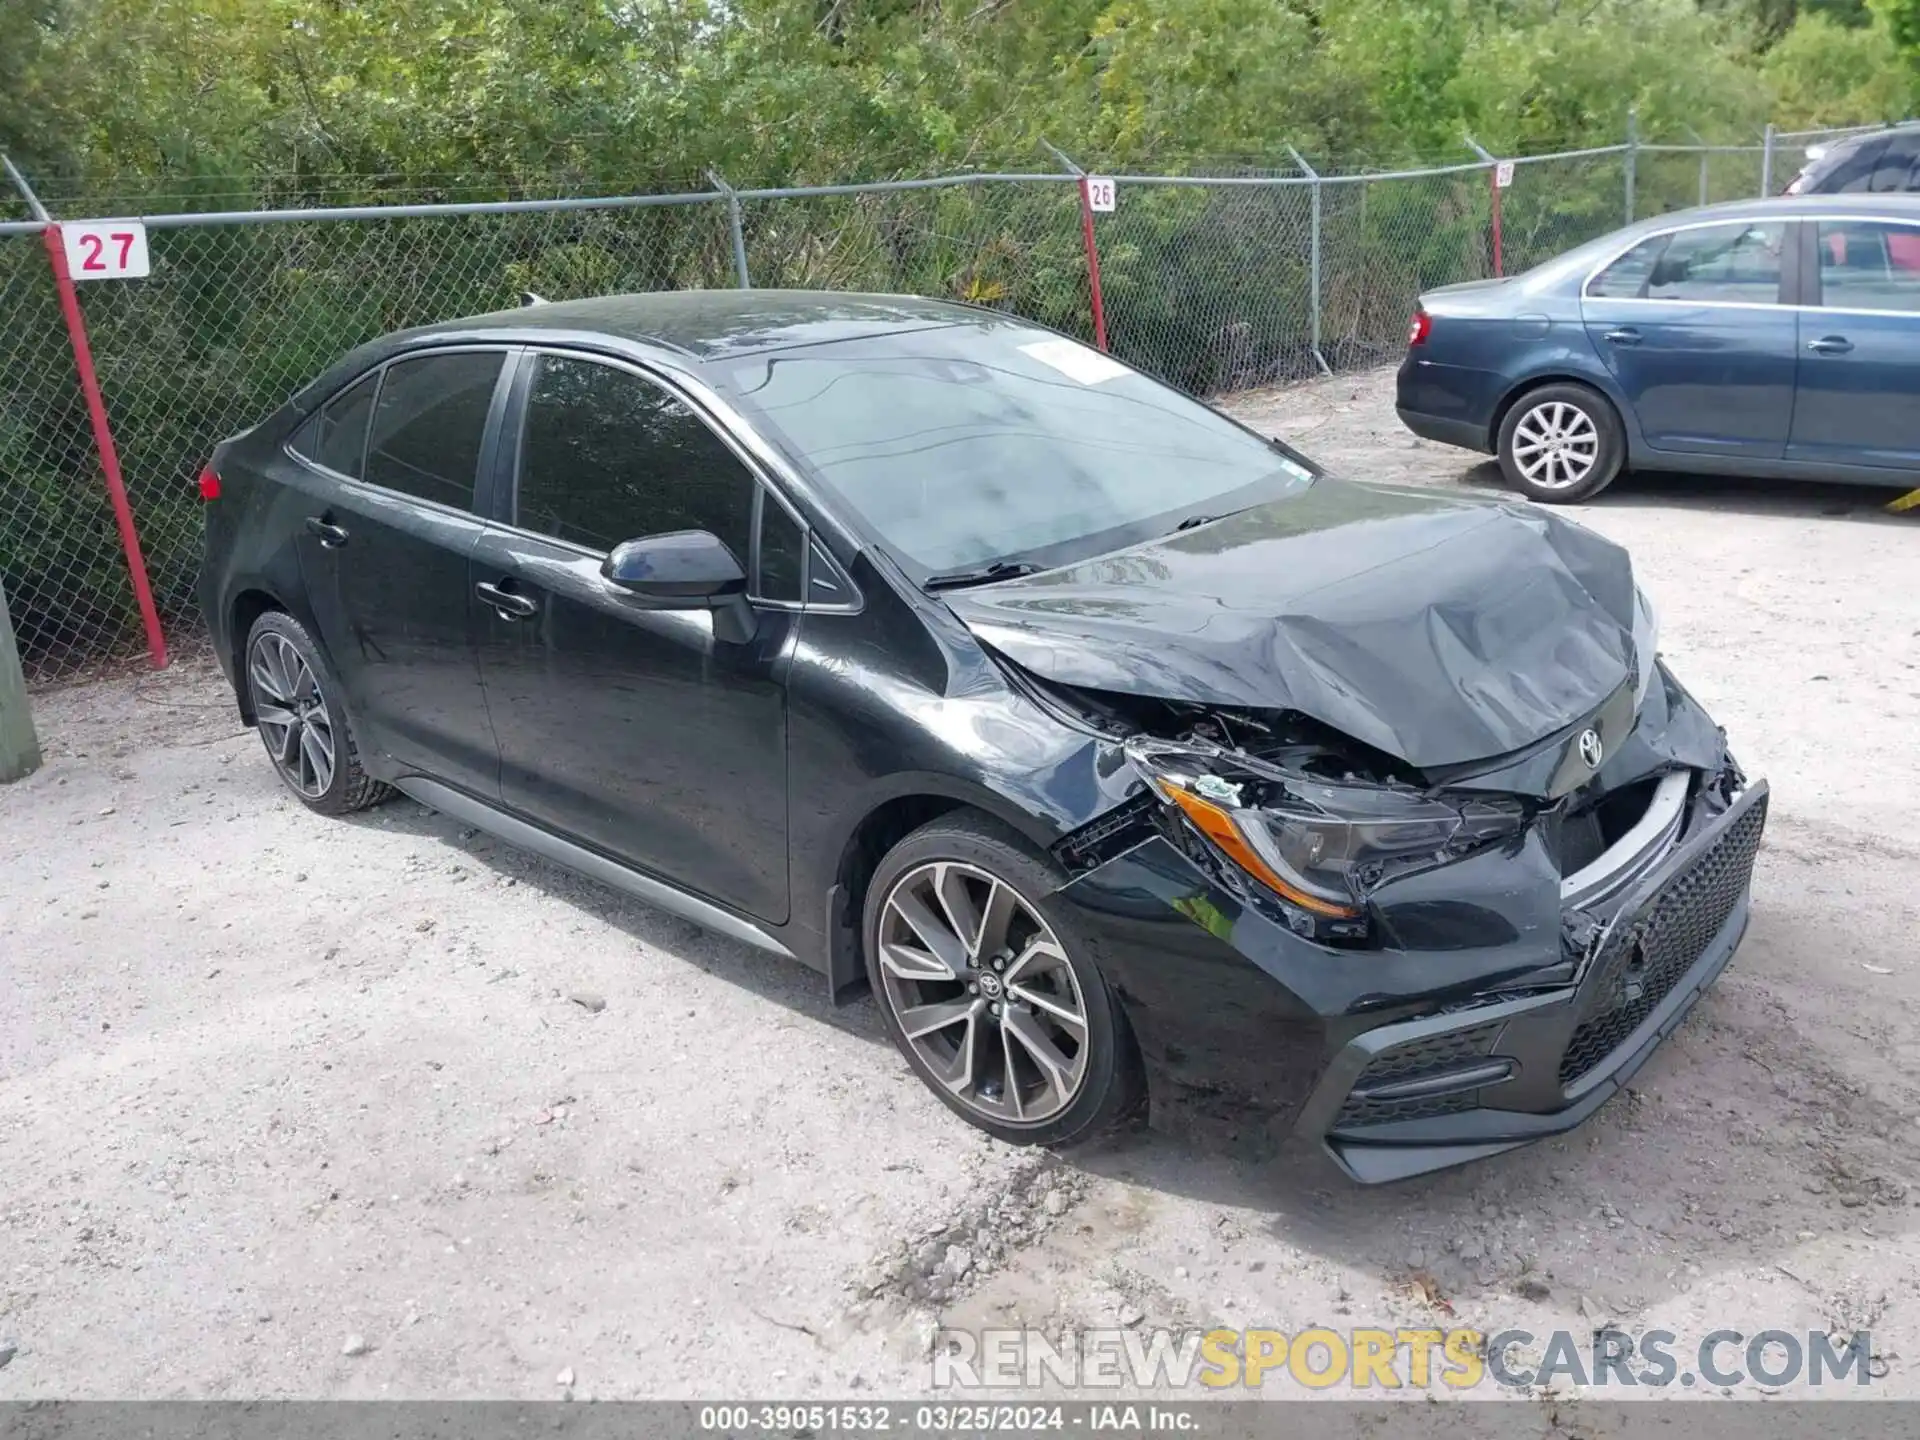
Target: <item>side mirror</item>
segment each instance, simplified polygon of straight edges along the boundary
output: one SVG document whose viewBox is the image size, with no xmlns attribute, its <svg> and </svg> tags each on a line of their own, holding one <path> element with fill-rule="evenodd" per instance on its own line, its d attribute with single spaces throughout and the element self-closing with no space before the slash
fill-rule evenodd
<svg viewBox="0 0 1920 1440">
<path fill-rule="evenodd" d="M 614 547 L 601 566 L 601 573 L 610 583 L 661 608 L 689 609 L 716 608 L 745 593 L 746 579 L 743 568 L 728 546 L 712 533 L 704 531 L 679 531 L 632 539 Z"/>
</svg>

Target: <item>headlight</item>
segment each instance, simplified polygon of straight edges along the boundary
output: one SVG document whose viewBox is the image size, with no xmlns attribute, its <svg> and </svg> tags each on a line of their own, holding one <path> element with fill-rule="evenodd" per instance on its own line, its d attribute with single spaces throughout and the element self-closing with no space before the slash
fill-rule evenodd
<svg viewBox="0 0 1920 1440">
<path fill-rule="evenodd" d="M 1651 601 L 1642 589 L 1635 588 L 1634 624 L 1632 637 L 1635 655 L 1636 679 L 1634 710 L 1637 715 L 1649 689 L 1656 670 L 1658 646 L 1658 615 Z"/>
<path fill-rule="evenodd" d="M 1405 788 L 1329 782 L 1283 770 L 1250 757 L 1199 745 L 1137 740 L 1128 744 L 1127 755 L 1155 792 L 1226 857 L 1292 907 L 1328 921 L 1359 919 L 1366 892 L 1390 876 L 1456 859 L 1468 851 L 1519 832 L 1526 820 L 1524 809 L 1512 801 L 1432 798 Z"/>
</svg>

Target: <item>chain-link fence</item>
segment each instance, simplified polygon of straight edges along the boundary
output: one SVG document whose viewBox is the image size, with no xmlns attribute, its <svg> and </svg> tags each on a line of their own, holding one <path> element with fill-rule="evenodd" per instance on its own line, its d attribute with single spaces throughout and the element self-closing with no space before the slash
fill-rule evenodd
<svg viewBox="0 0 1920 1440">
<path fill-rule="evenodd" d="M 921 293 L 1001 308 L 1093 340 L 1084 187 L 1069 173 L 970 175 L 809 189 L 733 190 L 596 199 L 196 212 L 219 198 L 182 196 L 178 213 L 147 214 L 152 273 L 145 279 L 81 285 L 78 296 L 155 601 L 171 635 L 197 627 L 194 592 L 202 529 L 194 478 L 215 444 L 259 419 L 351 346 L 404 326 L 514 306 L 526 291 L 554 300 L 602 293 L 738 285 Z M 1267 167 L 1239 163 L 1177 175 L 1119 177 L 1117 209 L 1091 216 L 1109 345 L 1117 356 L 1204 397 L 1380 362 L 1400 353 L 1411 301 L 1426 287 L 1521 269 L 1642 213 L 1759 192 L 1762 147 L 1632 146 L 1518 159 L 1497 198 L 1493 160 L 1386 174 L 1317 173 L 1290 150 Z M 29 673 L 43 683 L 140 650 L 142 630 L 40 224 L 0 219 L 0 571 Z M 69 194 L 53 219 L 127 211 Z"/>
</svg>

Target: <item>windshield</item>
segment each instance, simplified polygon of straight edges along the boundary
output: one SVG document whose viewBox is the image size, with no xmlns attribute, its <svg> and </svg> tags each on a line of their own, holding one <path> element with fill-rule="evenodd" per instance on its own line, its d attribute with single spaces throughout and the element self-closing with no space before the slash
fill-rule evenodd
<svg viewBox="0 0 1920 1440">
<path fill-rule="evenodd" d="M 992 322 L 923 329 L 754 355 L 726 365 L 724 379 L 740 404 L 859 517 L 918 578 L 1018 561 L 1054 566 L 1165 533 L 1183 520 L 1246 508 L 1311 482 L 1312 471 L 1294 456 L 1175 391 L 1075 342 L 1018 324 Z"/>
</svg>

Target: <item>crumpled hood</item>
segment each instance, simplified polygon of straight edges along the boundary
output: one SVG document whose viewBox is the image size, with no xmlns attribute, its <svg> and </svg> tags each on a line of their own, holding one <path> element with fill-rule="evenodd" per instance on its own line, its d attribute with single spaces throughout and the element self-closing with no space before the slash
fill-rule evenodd
<svg viewBox="0 0 1920 1440">
<path fill-rule="evenodd" d="M 1633 676 L 1633 580 L 1624 549 L 1534 506 L 1321 479 L 1306 490 L 1206 526 L 1082 563 L 942 597 L 979 640 L 1047 680 L 1101 690 L 1233 707 L 1293 709 L 1423 770 L 1507 755 L 1589 716 Z"/>
</svg>

